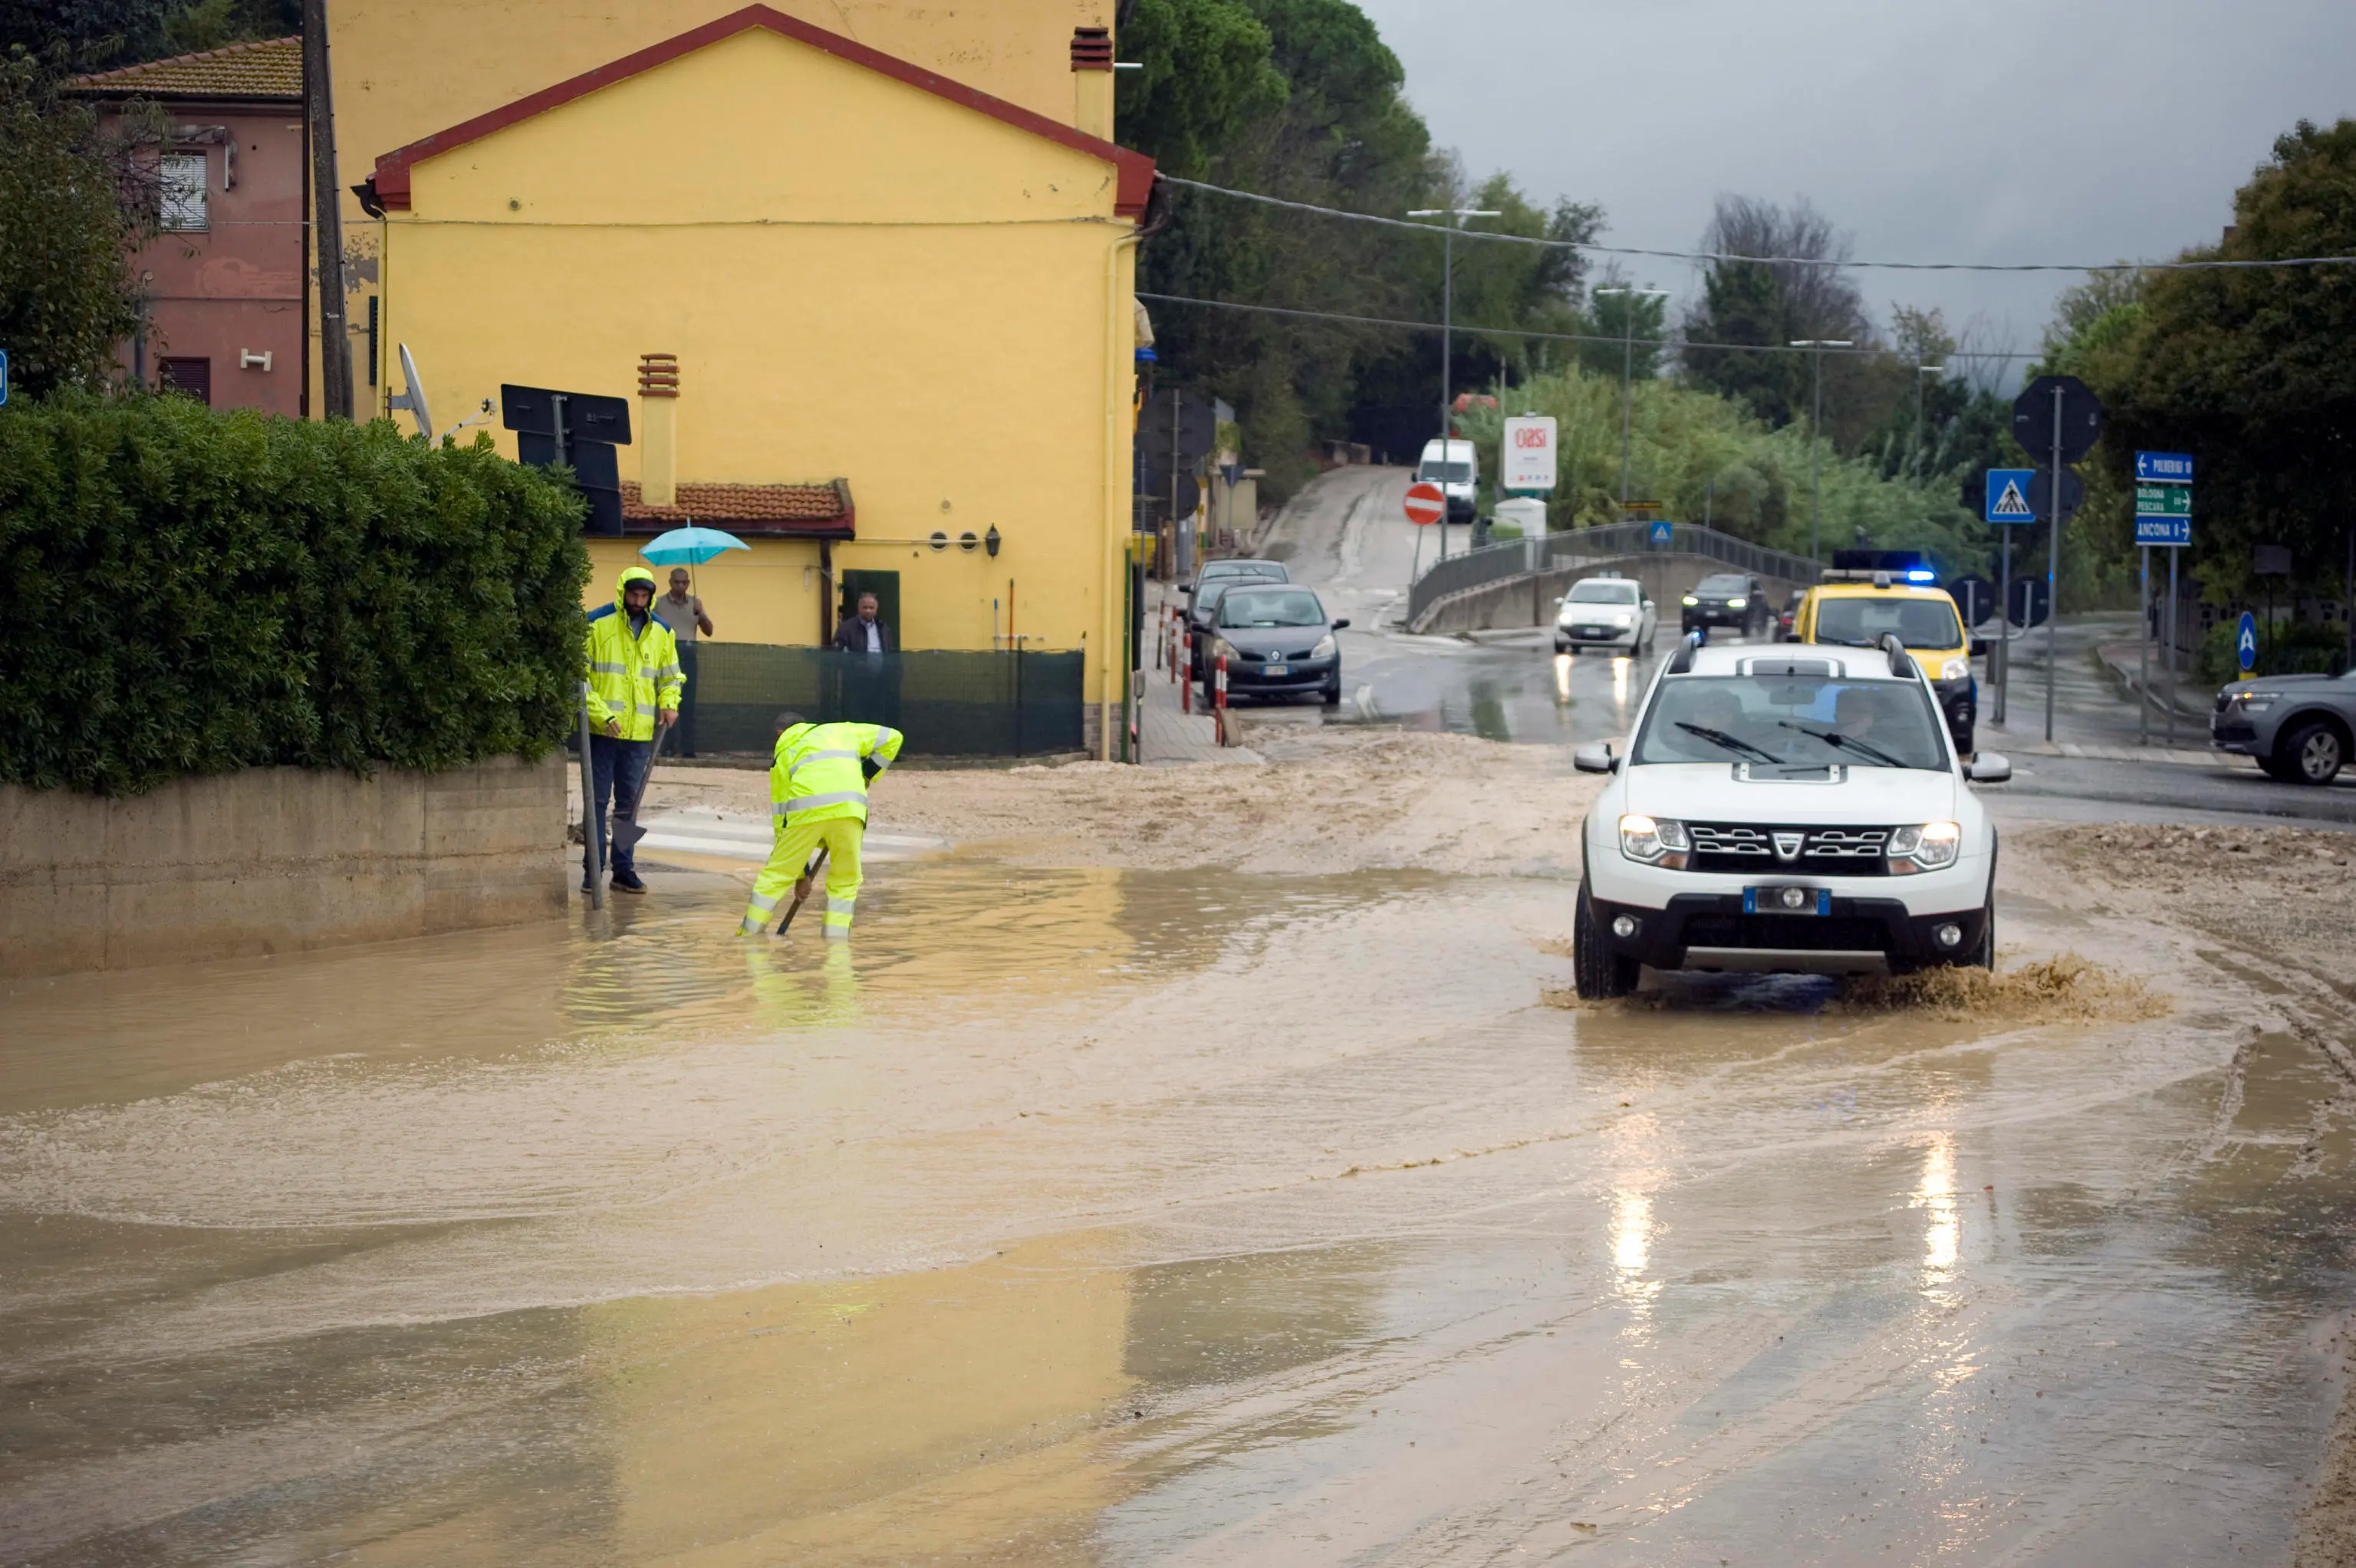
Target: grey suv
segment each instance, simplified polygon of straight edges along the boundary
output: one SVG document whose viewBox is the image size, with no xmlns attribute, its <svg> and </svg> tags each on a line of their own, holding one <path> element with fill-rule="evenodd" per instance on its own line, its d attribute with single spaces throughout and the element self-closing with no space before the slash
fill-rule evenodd
<svg viewBox="0 0 2356 1568">
<path fill-rule="evenodd" d="M 2210 720 L 2212 748 L 2253 756 L 2271 777 L 2289 782 L 2320 785 L 2330 783 L 2350 760 L 2352 736 L 2356 736 L 2356 670 L 2340 676 L 2295 675 L 2254 677 L 2228 684 L 2220 692 Z"/>
</svg>

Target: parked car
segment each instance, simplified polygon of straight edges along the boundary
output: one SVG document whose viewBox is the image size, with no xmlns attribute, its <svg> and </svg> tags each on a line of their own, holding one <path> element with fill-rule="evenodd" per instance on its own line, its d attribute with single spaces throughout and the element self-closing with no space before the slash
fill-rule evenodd
<svg viewBox="0 0 2356 1568">
<path fill-rule="evenodd" d="M 1315 694 L 1328 706 L 1340 702 L 1341 663 L 1336 633 L 1349 625 L 1348 618 L 1331 619 L 1316 594 L 1307 588 L 1255 581 L 1232 583 L 1218 598 L 1215 633 L 1205 652 L 1210 658 L 1226 657 L 1228 695 L 1272 698 Z"/>
<path fill-rule="evenodd" d="M 2211 742 L 2215 749 L 2253 756 L 2271 777 L 2286 782 L 2318 785 L 2329 784 L 2348 763 L 2356 727 L 2356 670 L 2337 677 L 2311 674 L 2253 677 L 2230 683 L 2220 691 L 2211 719 Z"/>
<path fill-rule="evenodd" d="M 1624 649 L 1640 656 L 1650 649 L 1657 630 L 1656 607 L 1633 579 L 1601 574 L 1577 581 L 1558 603 L 1553 645 L 1557 653 L 1576 653 L 1590 646 Z"/>
<path fill-rule="evenodd" d="M 1765 627 L 1769 608 L 1764 587 L 1758 579 L 1740 573 L 1718 573 L 1704 577 L 1693 591 L 1682 596 L 1681 630 L 1686 633 L 1706 627 L 1730 627 L 1751 636 L 1761 635 Z"/>
<path fill-rule="evenodd" d="M 1204 669 L 1203 650 L 1212 635 L 1213 621 L 1220 595 L 1236 583 L 1249 581 L 1283 583 L 1290 580 L 1283 564 L 1268 560 L 1226 560 L 1204 563 L 1194 583 L 1182 586 L 1181 592 L 1189 595 L 1188 620 L 1191 635 L 1190 675 L 1199 679 Z"/>
<path fill-rule="evenodd" d="M 1439 485 L 1446 499 L 1445 523 L 1470 524 L 1475 519 L 1479 475 L 1474 443 L 1468 440 L 1431 441 L 1425 443 L 1416 479 Z"/>
<path fill-rule="evenodd" d="M 1823 973 L 1994 964 L 1997 832 L 1969 784 L 2008 780 L 2009 763 L 1990 752 L 1967 764 L 1953 741 L 1920 663 L 1891 637 L 1879 647 L 1818 646 L 1769 656 L 1751 647 L 1681 646 L 1645 693 L 1624 758 L 1601 741 L 1577 747 L 1574 766 L 1612 776 L 1581 827 L 1582 873 L 1573 918 L 1577 991 L 1589 998 L 1627 995 L 1644 968 Z"/>
</svg>

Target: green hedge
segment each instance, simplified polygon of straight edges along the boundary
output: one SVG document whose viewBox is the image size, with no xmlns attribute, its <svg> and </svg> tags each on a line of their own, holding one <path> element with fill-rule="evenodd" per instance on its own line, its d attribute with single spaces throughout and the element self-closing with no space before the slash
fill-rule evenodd
<svg viewBox="0 0 2356 1568">
<path fill-rule="evenodd" d="M 437 771 L 498 755 L 540 756 L 571 731 L 583 652 L 580 592 L 588 573 L 579 494 L 562 481 L 498 458 L 484 436 L 466 448 L 402 438 L 391 423 L 316 423 L 208 409 L 182 397 L 64 395 L 0 412 L 0 780 L 112 795 L 135 794 L 174 778 L 276 763 L 365 773 L 380 764 Z"/>
<path fill-rule="evenodd" d="M 2268 675 L 2304 673 L 2329 674 L 2339 670 L 2345 647 L 2345 631 L 2337 624 L 2293 621 L 2279 613 L 2270 628 L 2261 613 L 2258 625 L 2259 645 L 2257 674 Z M 2238 646 L 2239 615 L 2223 616 L 2206 635 L 2197 656 L 2195 668 L 2200 678 L 2217 686 L 2242 678 Z"/>
</svg>

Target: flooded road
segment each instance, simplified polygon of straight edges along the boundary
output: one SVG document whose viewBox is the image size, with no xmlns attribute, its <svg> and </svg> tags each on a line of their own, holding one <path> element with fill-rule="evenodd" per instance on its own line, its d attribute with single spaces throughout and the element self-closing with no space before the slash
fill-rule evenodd
<svg viewBox="0 0 2356 1568">
<path fill-rule="evenodd" d="M 2158 1000 L 1963 1019 L 1844 1002 L 1823 981 L 1676 978 L 1638 1007 L 1566 1007 L 1569 883 L 1538 878 L 1040 869 L 953 853 L 878 874 L 851 947 L 735 942 L 737 883 L 679 874 L 605 918 L 299 957 L 19 986 L 0 1053 L 0 1558 L 11 1563 L 1245 1563 L 1547 1562 L 2283 1562 L 2334 1410 L 2348 1296 L 2341 1230 L 2356 1169 L 2351 1081 L 2313 1040 L 2319 1003 L 2197 933 L 2130 919 L 2030 854 L 2008 852 L 2007 962 L 2073 949 Z"/>
</svg>

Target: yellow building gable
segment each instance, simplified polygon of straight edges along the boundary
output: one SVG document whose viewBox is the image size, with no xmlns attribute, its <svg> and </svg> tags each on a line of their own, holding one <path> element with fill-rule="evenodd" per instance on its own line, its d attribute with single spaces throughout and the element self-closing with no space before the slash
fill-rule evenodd
<svg viewBox="0 0 2356 1568">
<path fill-rule="evenodd" d="M 377 158 L 382 332 L 414 353 L 431 408 L 465 411 L 512 383 L 630 396 L 642 354 L 677 355 L 676 480 L 690 485 L 848 481 L 858 539 L 830 547 L 833 569 L 898 571 L 904 647 L 989 649 L 1018 632 L 1026 647 L 1087 651 L 1089 701 L 1119 697 L 1122 552 L 1128 532 L 1134 223 L 1152 178 L 1150 160 L 758 7 Z M 700 571 L 697 584 L 724 639 L 784 644 L 819 642 L 828 621 L 818 542 L 780 537 Z M 928 538 L 996 528 L 1000 552 L 932 549 Z M 595 542 L 600 583 L 636 547 L 623 539 Z M 640 479 L 644 442 L 621 448 L 621 478 Z"/>
</svg>

